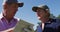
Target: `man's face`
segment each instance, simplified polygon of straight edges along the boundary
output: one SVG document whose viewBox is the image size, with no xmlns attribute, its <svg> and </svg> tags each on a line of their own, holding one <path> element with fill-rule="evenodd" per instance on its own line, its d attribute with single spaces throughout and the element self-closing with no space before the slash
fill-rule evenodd
<svg viewBox="0 0 60 32">
<path fill-rule="evenodd" d="M 10 4 L 6 4 L 6 2 L 3 6 L 4 11 L 3 11 L 5 15 L 5 16 L 12 17 L 13 17 L 18 10 L 18 4 L 14 3 Z"/>
<path fill-rule="evenodd" d="M 47 15 L 47 14 L 44 9 L 37 9 L 37 13 L 38 19 L 42 19 L 46 17 Z"/>
</svg>

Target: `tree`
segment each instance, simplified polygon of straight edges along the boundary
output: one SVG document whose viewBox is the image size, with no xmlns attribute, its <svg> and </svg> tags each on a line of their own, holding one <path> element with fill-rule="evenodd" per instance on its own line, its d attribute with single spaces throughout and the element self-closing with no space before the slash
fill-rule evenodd
<svg viewBox="0 0 60 32">
<path fill-rule="evenodd" d="M 59 14 L 57 18 L 59 18 L 60 20 L 60 16 Z"/>
</svg>

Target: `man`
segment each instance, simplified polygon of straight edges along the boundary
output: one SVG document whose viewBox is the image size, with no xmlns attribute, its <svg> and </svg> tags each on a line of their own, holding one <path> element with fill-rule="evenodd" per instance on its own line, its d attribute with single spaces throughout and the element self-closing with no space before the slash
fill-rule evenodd
<svg viewBox="0 0 60 32">
<path fill-rule="evenodd" d="M 42 32 L 60 32 L 60 19 L 58 19 L 50 18 L 50 12 L 48 11 L 50 11 L 48 6 L 46 5 L 42 5 L 40 6 L 35 6 L 31 9 L 38 14 L 37 15 L 37 16 L 40 21 L 41 19 L 41 25 L 38 26 L 37 31 L 38 32 L 40 32 L 42 28 Z"/>
<path fill-rule="evenodd" d="M 4 0 L 3 5 L 3 11 L 0 16 L 0 32 L 13 32 L 14 29 L 18 21 L 18 19 L 14 17 L 17 11 L 18 11 L 18 7 L 23 7 L 23 3 L 18 3 L 18 1 L 16 0 Z"/>
</svg>

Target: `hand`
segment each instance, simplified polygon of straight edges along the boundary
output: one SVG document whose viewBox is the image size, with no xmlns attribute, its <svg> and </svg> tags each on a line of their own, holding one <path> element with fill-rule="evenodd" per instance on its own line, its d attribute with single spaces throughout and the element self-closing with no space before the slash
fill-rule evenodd
<svg viewBox="0 0 60 32">
<path fill-rule="evenodd" d="M 9 31 L 7 32 L 13 32 L 13 30 Z"/>
</svg>

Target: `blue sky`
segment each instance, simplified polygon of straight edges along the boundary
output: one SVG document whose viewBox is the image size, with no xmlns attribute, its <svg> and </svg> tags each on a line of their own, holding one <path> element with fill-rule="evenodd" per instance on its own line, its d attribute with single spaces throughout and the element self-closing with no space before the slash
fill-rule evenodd
<svg viewBox="0 0 60 32">
<path fill-rule="evenodd" d="M 59 5 L 60 1 L 60 0 L 17 0 L 20 2 L 24 2 L 24 6 L 19 8 L 18 7 L 18 11 L 15 16 L 26 21 L 35 25 L 34 28 L 35 30 L 37 25 L 37 24 L 39 21 L 35 12 L 32 11 L 32 7 L 35 6 L 37 6 L 43 4 L 47 4 L 45 5 L 49 6 L 50 10 L 50 14 L 51 13 L 55 16 L 57 17 L 60 13 L 60 3 Z M 3 9 L 1 8 L 3 7 L 2 4 L 3 0 L 0 0 L 0 14 Z"/>
</svg>

